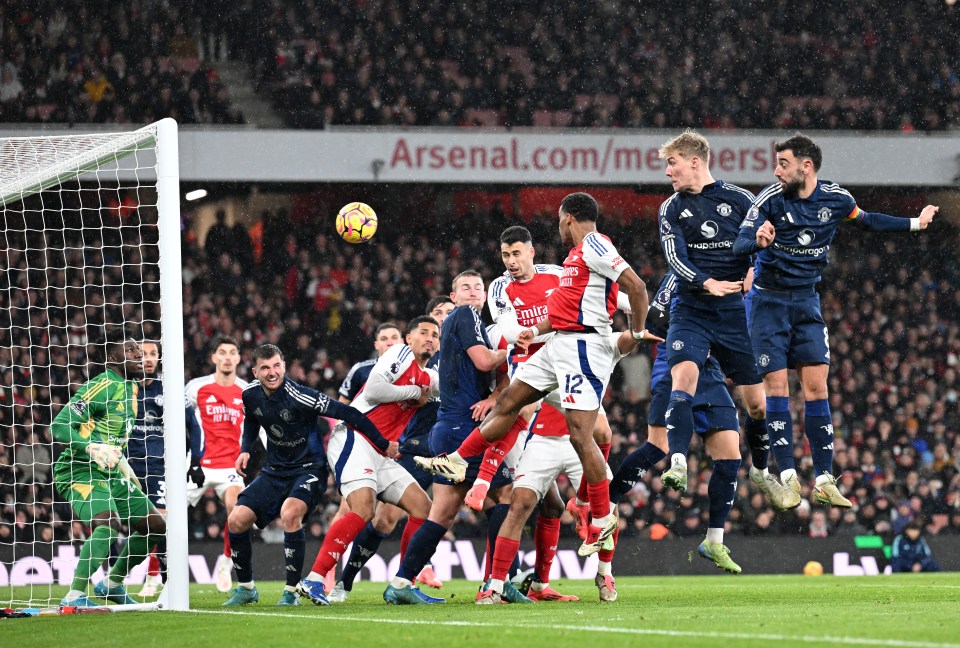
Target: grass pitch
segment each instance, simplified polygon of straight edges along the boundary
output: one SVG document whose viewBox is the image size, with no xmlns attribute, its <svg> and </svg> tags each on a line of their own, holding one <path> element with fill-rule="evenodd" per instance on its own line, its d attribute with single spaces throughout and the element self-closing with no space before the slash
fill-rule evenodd
<svg viewBox="0 0 960 648">
<path fill-rule="evenodd" d="M 436 606 L 394 607 L 382 602 L 383 584 L 358 583 L 348 603 L 320 608 L 307 603 L 297 608 L 276 608 L 282 587 L 280 582 L 259 582 L 260 603 L 243 608 L 222 608 L 225 597 L 210 586 L 192 585 L 191 612 L 157 612 L 43 617 L 0 621 L 0 644 L 11 647 L 64 645 L 102 648 L 106 645 L 211 647 L 230 646 L 333 646 L 370 647 L 479 646 L 515 647 L 673 646 L 818 646 L 825 645 L 960 648 L 960 573 L 874 577 L 733 576 L 620 578 L 617 582 L 620 598 L 613 604 L 600 604 L 592 581 L 565 581 L 553 583 L 561 592 L 579 594 L 581 602 L 525 605 L 474 606 L 475 583 L 452 580 L 441 591 L 449 603 Z"/>
</svg>

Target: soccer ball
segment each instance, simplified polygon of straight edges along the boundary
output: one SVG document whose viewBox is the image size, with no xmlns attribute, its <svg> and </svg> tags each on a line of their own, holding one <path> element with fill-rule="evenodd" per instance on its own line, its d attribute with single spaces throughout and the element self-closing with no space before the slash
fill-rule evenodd
<svg viewBox="0 0 960 648">
<path fill-rule="evenodd" d="M 369 241 L 377 231 L 378 219 L 374 210 L 367 204 L 360 202 L 352 202 L 342 207 L 336 218 L 336 231 L 347 243 L 357 244 Z"/>
<path fill-rule="evenodd" d="M 817 561 L 810 561 L 805 564 L 803 570 L 803 574 L 807 576 L 819 576 L 824 573 L 824 569 L 821 563 Z"/>
</svg>

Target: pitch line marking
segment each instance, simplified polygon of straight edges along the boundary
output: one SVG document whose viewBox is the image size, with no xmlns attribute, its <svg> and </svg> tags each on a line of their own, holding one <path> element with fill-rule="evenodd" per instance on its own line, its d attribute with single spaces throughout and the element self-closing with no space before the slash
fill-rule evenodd
<svg viewBox="0 0 960 648">
<path fill-rule="evenodd" d="M 879 646 L 897 648 L 960 648 L 960 644 L 901 640 L 889 640 L 855 637 L 814 636 L 804 635 L 799 636 L 763 634 L 683 631 L 637 628 L 621 628 L 605 626 L 590 626 L 555 624 L 535 624 L 513 623 L 512 627 L 530 629 L 577 631 L 619 634 L 717 639 L 730 639 L 764 641 L 792 641 L 816 644 L 830 643 L 848 645 Z M 340 621 L 366 623 L 440 626 L 490 628 L 500 628 L 503 624 L 490 622 L 462 621 L 437 621 L 417 619 L 392 619 L 338 616 L 334 617 L 319 617 L 296 614 L 244 611 L 212 610 L 189 610 L 196 614 L 253 616 L 330 621 Z"/>
</svg>

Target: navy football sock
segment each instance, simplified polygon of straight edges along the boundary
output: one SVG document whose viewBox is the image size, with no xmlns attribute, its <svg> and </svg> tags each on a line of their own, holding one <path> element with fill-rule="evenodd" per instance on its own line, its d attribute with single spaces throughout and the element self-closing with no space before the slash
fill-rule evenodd
<svg viewBox="0 0 960 648">
<path fill-rule="evenodd" d="M 238 582 L 243 583 L 253 582 L 252 553 L 251 535 L 249 530 L 242 533 L 229 532 L 229 538 L 231 546 L 232 559 L 237 576 Z"/>
<path fill-rule="evenodd" d="M 397 577 L 405 579 L 412 582 L 435 553 L 437 546 L 447 531 L 446 528 L 431 520 L 425 520 L 420 528 L 411 539 L 407 547 L 406 553 L 397 573 Z"/>
<path fill-rule="evenodd" d="M 610 483 L 610 501 L 617 504 L 623 496 L 630 491 L 643 476 L 666 456 L 660 448 L 648 441 L 625 458 Z"/>
<path fill-rule="evenodd" d="M 805 407 L 804 429 L 810 444 L 815 475 L 832 474 L 834 434 L 829 404 L 827 400 L 819 400 L 815 401 L 807 401 Z"/>
<path fill-rule="evenodd" d="M 683 391 L 672 390 L 665 419 L 667 425 L 669 450 L 671 457 L 675 454 L 681 454 L 685 456 L 688 452 L 694 430 L 694 420 L 692 408 L 693 396 Z"/>
<path fill-rule="evenodd" d="M 770 438 L 766 430 L 766 423 L 765 419 L 754 419 L 748 416 L 745 425 L 745 432 L 752 459 L 752 466 L 757 469 L 762 471 L 768 467 L 768 461 L 770 446 L 769 440 Z"/>
<path fill-rule="evenodd" d="M 346 565 L 343 569 L 340 579 L 343 583 L 345 590 L 352 591 L 352 585 L 362 568 L 372 556 L 376 554 L 382 542 L 386 536 L 374 528 L 373 523 L 369 522 L 353 541 L 352 549 Z"/>
<path fill-rule="evenodd" d="M 723 528 L 733 504 L 736 493 L 737 481 L 737 475 L 741 462 L 738 458 L 728 460 L 718 460 L 714 461 L 712 474 L 708 484 L 709 510 L 709 528 Z"/>
<path fill-rule="evenodd" d="M 167 581 L 167 549 L 166 536 L 163 536 L 157 544 L 155 548 L 157 559 L 159 563 L 161 580 L 164 585 Z"/>
<path fill-rule="evenodd" d="M 302 527 L 297 531 L 291 533 L 285 531 L 283 540 L 284 549 L 286 584 L 288 586 L 296 586 L 300 581 L 305 555 L 305 533 Z"/>
<path fill-rule="evenodd" d="M 793 426 L 788 397 L 766 397 L 766 425 L 769 436 L 769 442 L 778 467 L 781 472 L 790 469 L 796 469 L 793 451 Z"/>
</svg>

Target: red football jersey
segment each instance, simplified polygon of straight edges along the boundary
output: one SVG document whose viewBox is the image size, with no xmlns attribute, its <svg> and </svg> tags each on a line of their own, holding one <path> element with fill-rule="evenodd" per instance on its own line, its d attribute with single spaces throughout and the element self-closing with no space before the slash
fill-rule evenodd
<svg viewBox="0 0 960 648">
<path fill-rule="evenodd" d="M 587 327 L 591 327 L 602 333 L 608 333 L 612 324 L 612 316 L 617 308 L 618 285 L 616 281 L 622 272 L 630 266 L 620 256 L 608 237 L 592 231 L 581 242 L 571 250 L 563 264 L 563 273 L 558 288 L 552 292 L 548 300 L 548 315 L 554 329 L 562 331 L 583 331 Z"/>
<path fill-rule="evenodd" d="M 378 360 L 371 371 L 367 381 L 351 405 L 366 415 L 374 424 L 385 438 L 391 441 L 398 441 L 416 411 L 416 397 L 390 402 L 376 402 L 366 393 L 368 387 L 377 376 L 398 387 L 417 386 L 421 391 L 423 387 L 430 387 L 435 373 L 430 370 L 423 369 L 416 363 L 412 349 L 404 344 L 398 344 L 389 348 Z"/>
<path fill-rule="evenodd" d="M 547 303 L 550 296 L 558 287 L 563 270 L 559 265 L 536 264 L 534 277 L 526 281 L 518 281 L 505 274 L 497 278 L 490 286 L 488 304 L 495 321 L 500 321 L 503 317 L 514 318 L 521 327 L 528 328 L 547 318 Z M 531 345 L 526 351 L 518 348 L 513 350 L 509 358 L 510 363 L 523 363 L 545 343 L 539 342 Z"/>
<path fill-rule="evenodd" d="M 185 389 L 187 403 L 193 408 L 203 433 L 201 466 L 209 468 L 234 468 L 236 460 L 240 453 L 240 440 L 244 418 L 242 399 L 241 393 L 248 383 L 238 377 L 233 385 L 221 386 L 216 383 L 213 374 L 189 381 Z"/>
</svg>

